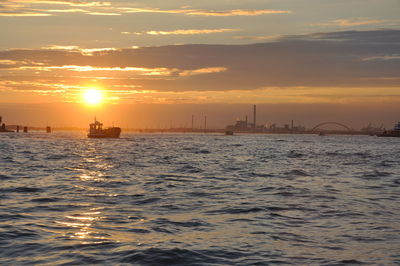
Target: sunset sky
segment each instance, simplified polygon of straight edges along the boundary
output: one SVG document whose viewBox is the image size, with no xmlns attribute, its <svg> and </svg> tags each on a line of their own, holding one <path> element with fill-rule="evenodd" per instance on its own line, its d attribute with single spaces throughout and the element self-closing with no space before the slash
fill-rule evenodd
<svg viewBox="0 0 400 266">
<path fill-rule="evenodd" d="M 215 127 L 244 115 L 249 104 L 258 104 L 266 109 L 260 113 L 262 123 L 283 122 L 303 109 L 300 119 L 305 125 L 328 119 L 341 120 L 359 126 L 369 122 L 391 124 L 400 116 L 400 2 L 396 0 L 208 0 L 197 1 L 151 0 L 130 1 L 24 0 L 2 0 L 0 4 L 0 113 L 11 122 L 55 123 L 59 119 L 72 119 L 64 113 L 82 114 L 77 123 L 64 121 L 64 125 L 82 125 L 94 113 L 102 113 L 107 120 L 139 126 L 155 126 L 175 120 L 177 125 L 186 123 L 183 114 L 193 112 L 194 104 L 198 116 L 209 115 L 221 118 L 209 123 Z M 96 88 L 102 91 L 104 100 L 100 107 L 85 107 L 83 93 L 89 88 Z M 285 110 L 285 114 L 268 115 L 272 108 Z M 46 113 L 54 111 L 53 117 L 43 117 L 43 109 Z M 42 109 L 42 112 L 30 112 L 28 108 Z M 336 117 L 331 113 L 349 111 Z M 153 114 L 149 117 L 141 115 L 145 111 Z M 138 119 L 128 117 L 127 112 Z M 321 115 L 327 111 L 331 115 Z"/>
</svg>

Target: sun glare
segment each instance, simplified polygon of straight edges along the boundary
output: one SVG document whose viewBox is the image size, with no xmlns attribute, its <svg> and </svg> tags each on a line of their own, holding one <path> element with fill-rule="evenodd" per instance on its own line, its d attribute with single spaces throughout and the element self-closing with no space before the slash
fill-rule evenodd
<svg viewBox="0 0 400 266">
<path fill-rule="evenodd" d="M 93 88 L 89 89 L 88 89 L 84 92 L 83 96 L 85 103 L 89 104 L 90 105 L 96 105 L 101 103 L 103 99 L 103 96 L 101 90 Z"/>
</svg>

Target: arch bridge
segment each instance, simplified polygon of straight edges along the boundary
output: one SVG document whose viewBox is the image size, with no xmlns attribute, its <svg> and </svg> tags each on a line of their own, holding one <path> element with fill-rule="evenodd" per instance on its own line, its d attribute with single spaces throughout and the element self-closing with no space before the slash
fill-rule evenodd
<svg viewBox="0 0 400 266">
<path fill-rule="evenodd" d="M 310 130 L 313 131 L 314 131 L 318 129 L 323 126 L 328 125 L 335 125 L 343 128 L 347 130 L 348 131 L 352 131 L 352 129 L 345 125 L 341 123 L 335 122 L 325 122 L 321 123 L 315 126 Z"/>
</svg>

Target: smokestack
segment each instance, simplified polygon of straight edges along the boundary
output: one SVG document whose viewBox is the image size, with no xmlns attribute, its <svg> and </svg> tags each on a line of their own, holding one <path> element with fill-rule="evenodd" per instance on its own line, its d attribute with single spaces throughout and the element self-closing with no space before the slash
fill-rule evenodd
<svg viewBox="0 0 400 266">
<path fill-rule="evenodd" d="M 193 131 L 194 128 L 194 115 L 192 115 L 192 122 L 191 127 Z"/>
<path fill-rule="evenodd" d="M 204 129 L 206 132 L 207 128 L 207 116 L 205 116 L 204 119 Z"/>
<path fill-rule="evenodd" d="M 253 118 L 253 128 L 256 128 L 256 105 L 254 105 Z"/>
</svg>

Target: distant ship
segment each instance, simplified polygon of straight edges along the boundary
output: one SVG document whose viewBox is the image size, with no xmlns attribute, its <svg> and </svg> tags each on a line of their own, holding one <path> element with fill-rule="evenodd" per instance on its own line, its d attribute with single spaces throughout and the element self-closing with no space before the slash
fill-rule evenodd
<svg viewBox="0 0 400 266">
<path fill-rule="evenodd" d="M 89 138 L 119 138 L 121 132 L 121 128 L 117 127 L 110 127 L 105 129 L 101 128 L 103 127 L 103 124 L 96 120 L 96 118 L 95 117 L 94 123 L 91 123 L 88 135 Z"/>
<path fill-rule="evenodd" d="M 234 135 L 234 132 L 230 130 L 226 130 L 228 131 L 225 131 L 225 135 L 232 135 L 230 136 Z"/>
<path fill-rule="evenodd" d="M 384 137 L 400 137 L 400 122 L 398 122 L 395 126 L 393 130 L 390 130 L 386 131 L 386 130 L 382 133 L 377 136 Z"/>
<path fill-rule="evenodd" d="M 5 124 L 2 124 L 0 128 L 0 132 L 4 133 L 5 132 L 15 132 L 12 130 L 8 130 L 5 126 Z"/>
<path fill-rule="evenodd" d="M 0 132 L 15 132 L 12 130 L 8 130 L 6 127 L 5 123 L 2 123 L 2 118 L 0 115 L 0 126 L 1 124 L 0 128 Z"/>
</svg>

